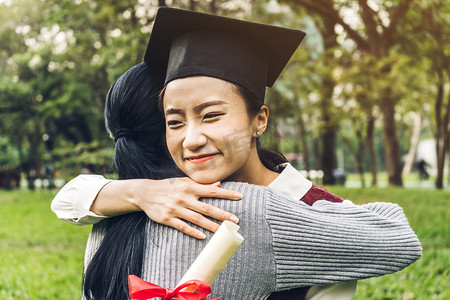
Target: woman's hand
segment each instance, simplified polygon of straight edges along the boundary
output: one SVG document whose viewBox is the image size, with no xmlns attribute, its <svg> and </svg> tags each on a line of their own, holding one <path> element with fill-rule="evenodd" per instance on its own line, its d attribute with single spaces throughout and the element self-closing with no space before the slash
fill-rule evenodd
<svg viewBox="0 0 450 300">
<path fill-rule="evenodd" d="M 238 222 L 238 218 L 232 214 L 223 210 L 197 200 L 202 197 L 211 197 L 238 200 L 242 198 L 241 194 L 234 191 L 220 188 L 220 183 L 216 183 L 207 185 L 199 184 L 188 178 L 172 178 L 161 180 L 138 179 L 126 180 L 118 180 L 108 183 L 100 192 L 91 207 L 91 211 L 100 215 L 113 216 L 135 211 L 143 211 L 154 221 L 174 228 L 193 237 L 201 239 L 205 238 L 205 234 L 189 225 L 184 221 L 188 221 L 201 227 L 214 232 L 219 228 L 219 224 L 212 221 L 204 216 L 209 216 L 220 221 L 229 220 L 236 223 Z"/>
</svg>

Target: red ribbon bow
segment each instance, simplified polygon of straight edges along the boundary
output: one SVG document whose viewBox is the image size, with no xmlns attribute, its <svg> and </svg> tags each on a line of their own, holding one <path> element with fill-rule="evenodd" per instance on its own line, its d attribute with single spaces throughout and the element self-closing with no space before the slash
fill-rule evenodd
<svg viewBox="0 0 450 300">
<path fill-rule="evenodd" d="M 190 280 L 174 289 L 168 289 L 145 281 L 138 277 L 134 275 L 128 275 L 129 289 L 129 296 L 133 299 L 141 299 L 143 300 L 155 297 L 158 297 L 164 300 L 215 300 L 221 298 L 203 298 L 211 292 L 211 288 L 206 282 L 199 280 Z M 190 287 L 193 286 L 196 288 L 197 292 L 186 292 L 181 290 L 187 287 Z"/>
</svg>

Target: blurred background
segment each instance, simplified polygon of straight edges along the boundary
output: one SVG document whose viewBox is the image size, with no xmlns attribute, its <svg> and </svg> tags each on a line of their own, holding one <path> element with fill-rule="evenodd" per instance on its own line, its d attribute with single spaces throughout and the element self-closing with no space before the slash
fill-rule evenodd
<svg viewBox="0 0 450 300">
<path fill-rule="evenodd" d="M 442 188 L 448 186 L 450 135 L 449 129 L 450 95 L 450 2 L 445 0 L 309 0 L 171 1 L 137 0 L 133 1 L 51 0 L 0 0 L 0 150 L 0 186 L 4 188 L 61 186 L 64 182 L 79 173 L 114 173 L 111 163 L 113 144 L 105 132 L 103 114 L 105 96 L 113 80 L 132 66 L 142 62 L 157 7 L 165 5 L 251 20 L 303 30 L 308 35 L 273 88 L 268 89 L 267 102 L 271 110 L 270 132 L 264 136 L 264 144 L 281 152 L 309 177 L 327 185 L 346 183 L 350 186 L 418 186 Z"/>
<path fill-rule="evenodd" d="M 450 163 L 450 0 L 172 0 L 0 0 L 0 299 L 79 299 L 85 241 L 90 229 L 63 224 L 51 213 L 49 205 L 58 188 L 79 173 L 105 174 L 109 178 L 116 177 L 112 162 L 114 144 L 105 131 L 103 115 L 105 95 L 113 81 L 132 66 L 142 62 L 158 6 L 165 5 L 298 29 L 307 32 L 307 36 L 273 88 L 268 89 L 266 101 L 271 111 L 270 130 L 263 135 L 263 145 L 280 151 L 300 170 L 318 185 L 326 185 L 329 190 L 357 203 L 383 201 L 400 203 L 424 246 L 424 257 L 406 270 L 393 275 L 364 281 L 359 286 L 356 299 L 449 299 L 450 237 L 449 213 Z"/>
</svg>

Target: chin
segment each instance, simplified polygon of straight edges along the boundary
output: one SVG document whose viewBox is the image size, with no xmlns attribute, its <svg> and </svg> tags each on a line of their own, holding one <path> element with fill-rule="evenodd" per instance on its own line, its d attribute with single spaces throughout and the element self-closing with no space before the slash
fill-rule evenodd
<svg viewBox="0 0 450 300">
<path fill-rule="evenodd" d="M 203 184 L 210 184 L 222 180 L 220 179 L 219 179 L 215 176 L 208 176 L 205 174 L 191 174 L 193 175 L 189 176 L 191 179 L 198 183 Z"/>
<path fill-rule="evenodd" d="M 189 175 L 190 178 L 198 183 L 205 184 L 210 184 L 219 181 L 225 180 L 226 176 L 222 174 L 218 174 L 217 171 L 213 170 L 213 172 L 203 171 L 196 171 Z"/>
</svg>

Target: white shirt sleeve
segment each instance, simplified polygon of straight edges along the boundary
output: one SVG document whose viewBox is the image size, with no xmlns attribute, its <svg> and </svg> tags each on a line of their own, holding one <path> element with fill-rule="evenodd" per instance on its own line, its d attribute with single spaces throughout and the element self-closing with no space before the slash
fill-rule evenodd
<svg viewBox="0 0 450 300">
<path fill-rule="evenodd" d="M 88 225 L 97 223 L 107 217 L 98 215 L 91 211 L 90 208 L 100 190 L 108 183 L 113 180 L 106 179 L 100 175 L 80 175 L 67 183 L 58 193 L 53 200 L 51 206 L 52 211 L 56 214 L 58 218 L 71 224 L 80 225 Z"/>
</svg>

